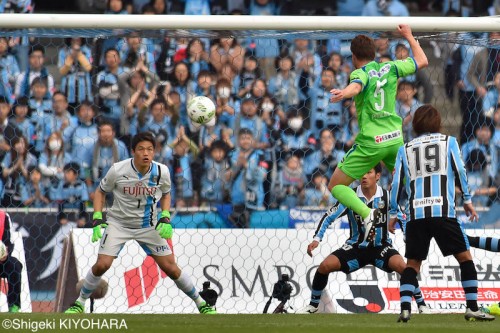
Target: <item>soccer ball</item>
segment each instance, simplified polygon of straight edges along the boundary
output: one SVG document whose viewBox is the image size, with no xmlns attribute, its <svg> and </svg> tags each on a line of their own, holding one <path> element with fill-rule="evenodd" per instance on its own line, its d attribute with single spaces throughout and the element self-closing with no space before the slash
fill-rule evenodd
<svg viewBox="0 0 500 333">
<path fill-rule="evenodd" d="M 1 241 L 0 242 L 0 261 L 1 261 L 5 260 L 8 254 L 7 251 L 6 245 Z"/>
<path fill-rule="evenodd" d="M 190 118 L 195 124 L 204 125 L 211 121 L 215 116 L 215 111 L 216 107 L 212 100 L 207 97 L 203 96 L 196 96 L 189 101 L 187 105 L 187 113 Z"/>
</svg>

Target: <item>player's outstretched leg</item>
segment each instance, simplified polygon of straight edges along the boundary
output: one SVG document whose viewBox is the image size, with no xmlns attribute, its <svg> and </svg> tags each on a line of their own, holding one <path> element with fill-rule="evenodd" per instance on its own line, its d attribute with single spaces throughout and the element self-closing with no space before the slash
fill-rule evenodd
<svg viewBox="0 0 500 333">
<path fill-rule="evenodd" d="M 500 316 L 500 303 L 495 303 L 485 308 L 480 309 L 485 313 L 497 316 Z"/>
<path fill-rule="evenodd" d="M 85 313 L 85 303 L 92 293 L 98 286 L 102 276 L 95 276 L 91 269 L 87 274 L 80 292 L 79 298 L 65 311 L 65 313 L 72 314 Z"/>
<path fill-rule="evenodd" d="M 89 271 L 86 276 L 80 292 L 79 298 L 64 312 L 69 314 L 80 313 L 84 313 L 85 309 L 85 303 L 87 299 L 89 299 L 94 290 L 98 287 L 102 275 L 110 268 L 115 257 L 109 255 L 99 254 L 97 261 Z"/>
<path fill-rule="evenodd" d="M 174 282 L 178 288 L 194 301 L 198 309 L 201 314 L 217 314 L 216 310 L 205 302 L 194 285 L 190 276 L 190 275 L 180 269 L 176 263 L 174 256 L 172 254 L 164 256 L 152 256 L 155 260 L 159 266 Z"/>
<path fill-rule="evenodd" d="M 477 248 L 492 252 L 500 252 L 500 238 L 488 237 L 480 236 L 482 237 L 475 237 L 467 235 L 468 241 L 471 247 Z"/>
<path fill-rule="evenodd" d="M 192 282 L 191 278 L 188 274 L 181 270 L 180 276 L 176 279 L 172 279 L 180 290 L 181 290 L 194 301 L 198 309 L 201 314 L 216 314 L 216 312 L 211 306 L 207 304 L 199 294 L 198 290 L 197 290 Z"/>
<path fill-rule="evenodd" d="M 192 282 L 191 278 L 188 274 L 181 270 L 180 276 L 176 279 L 172 279 L 180 290 L 181 290 L 194 301 L 198 309 L 201 314 L 216 314 L 216 311 L 204 301 L 202 297 L 200 296 L 198 291 Z"/>
<path fill-rule="evenodd" d="M 366 204 L 362 202 L 356 194 L 350 187 L 343 185 L 335 185 L 331 191 L 331 194 L 340 202 L 346 207 L 361 216 L 363 220 L 365 228 L 364 241 L 371 241 L 371 239 L 374 235 L 374 229 L 376 225 L 383 222 L 383 217 L 381 213 L 378 209 L 370 209 Z"/>
</svg>

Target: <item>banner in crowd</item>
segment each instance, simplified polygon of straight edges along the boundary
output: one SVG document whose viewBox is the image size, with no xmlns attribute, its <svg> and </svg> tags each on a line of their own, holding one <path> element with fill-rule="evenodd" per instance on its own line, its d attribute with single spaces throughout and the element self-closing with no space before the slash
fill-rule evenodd
<svg viewBox="0 0 500 333">
<path fill-rule="evenodd" d="M 23 266 L 21 277 L 21 312 L 31 312 L 32 310 L 29 284 L 27 270 L 27 264 L 25 258 L 25 253 L 22 236 L 19 232 L 13 232 L 11 235 L 11 241 L 14 246 L 14 248 L 11 255 L 18 259 Z M 8 288 L 8 283 L 6 278 L 0 278 L 0 312 L 8 312 L 7 296 Z"/>
<path fill-rule="evenodd" d="M 20 213 L 10 213 L 13 224 L 13 230 L 19 232 L 23 238 L 26 255 L 26 264 L 31 290 L 55 292 L 58 270 L 60 265 L 64 238 L 68 236 L 72 230 L 76 228 L 76 223 L 72 221 L 71 215 L 68 223 L 62 224 L 58 221 L 55 214 L 41 213 Z M 299 209 L 275 210 L 253 212 L 251 218 L 251 227 L 256 228 L 284 228 L 307 229 L 309 237 L 323 213 L 323 210 Z M 205 212 L 176 214 L 172 222 L 177 229 L 189 228 L 212 228 L 217 229 L 230 227 L 230 223 L 226 219 L 227 211 L 219 210 L 215 212 Z M 468 224 L 466 228 L 500 228 L 500 216 L 494 214 L 500 207 L 492 206 L 491 212 L 482 212 L 480 223 Z M 332 224 L 332 228 L 337 229 L 348 228 L 346 217 Z"/>
<path fill-rule="evenodd" d="M 26 266 L 31 288 L 32 290 L 41 291 L 55 291 L 56 287 L 57 274 L 61 260 L 64 238 L 70 235 L 72 229 L 76 228 L 76 222 L 69 222 L 65 224 L 61 224 L 58 222 L 55 214 L 37 213 L 9 213 L 13 224 L 13 230 L 18 231 L 24 240 L 24 247 L 26 255 Z"/>
<path fill-rule="evenodd" d="M 309 230 L 277 229 L 233 229 L 211 230 L 179 230 L 174 234 L 173 245 L 179 266 L 191 275 L 198 289 L 207 280 L 218 293 L 217 310 L 221 313 L 261 313 L 273 290 L 273 286 L 283 274 L 288 274 L 293 290 L 289 304 L 296 309 L 308 304 L 312 280 L 316 269 L 323 259 L 338 247 L 342 246 L 348 235 L 348 230 L 337 230 L 329 232 L 311 259 L 305 252 L 311 238 Z M 134 242 L 129 242 L 123 249 L 111 268 L 104 276 L 111 287 L 104 299 L 95 301 L 95 311 L 105 313 L 196 313 L 196 309 L 191 300 L 176 288 L 175 284 L 160 271 L 152 258 L 146 256 L 140 247 Z M 399 313 L 399 279 L 396 273 L 387 273 L 370 266 L 347 276 L 341 272 L 330 275 L 329 284 L 323 298 L 322 309 L 328 312 L 349 313 L 379 312 L 384 313 Z M 424 264 L 418 280 L 427 302 L 433 311 L 441 313 L 465 312 L 465 297 L 461 287 L 459 266 L 453 257 L 443 258 L 436 244 L 432 243 L 429 258 Z M 500 288 L 494 284 L 500 279 L 500 259 L 498 255 L 480 250 L 473 250 L 479 283 L 479 305 L 488 305 L 500 299 Z M 92 230 L 78 229 L 73 232 L 74 248 L 79 278 L 84 277 L 96 259 L 99 246 L 88 242 Z M 405 249 L 402 235 L 398 232 L 395 248 Z M 270 311 L 280 303 L 274 299 Z M 492 235 L 494 230 L 484 230 L 484 234 Z M 483 234 L 483 230 L 471 234 Z"/>
</svg>

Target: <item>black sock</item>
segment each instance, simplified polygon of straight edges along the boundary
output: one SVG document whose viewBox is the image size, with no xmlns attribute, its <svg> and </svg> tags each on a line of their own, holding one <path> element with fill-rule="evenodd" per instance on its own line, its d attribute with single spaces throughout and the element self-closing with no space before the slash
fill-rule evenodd
<svg viewBox="0 0 500 333">
<path fill-rule="evenodd" d="M 472 260 L 471 260 L 460 263 L 461 277 L 461 282 L 465 293 L 466 303 L 467 308 L 469 308 L 473 311 L 478 311 L 477 299 L 478 289 L 477 273 L 476 269 Z"/>
<path fill-rule="evenodd" d="M 467 236 L 468 238 L 469 243 L 471 247 L 478 248 L 488 251 L 493 252 L 500 252 L 500 240 L 499 238 L 487 237 L 475 237 Z"/>
<path fill-rule="evenodd" d="M 406 310 L 411 311 L 411 303 L 415 290 L 418 286 L 417 276 L 417 272 L 413 268 L 407 267 L 401 275 L 400 284 L 400 292 L 401 306 L 401 310 Z"/>
<path fill-rule="evenodd" d="M 314 277 L 313 280 L 310 305 L 311 305 L 318 308 L 322 292 L 326 286 L 328 282 L 328 274 L 321 274 L 317 269 Z"/>
</svg>

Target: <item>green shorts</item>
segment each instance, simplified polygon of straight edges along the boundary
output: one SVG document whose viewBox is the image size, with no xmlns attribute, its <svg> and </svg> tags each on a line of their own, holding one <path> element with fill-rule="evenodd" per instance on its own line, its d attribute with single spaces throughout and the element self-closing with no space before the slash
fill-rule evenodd
<svg viewBox="0 0 500 333">
<path fill-rule="evenodd" d="M 372 147 L 365 147 L 355 144 L 346 154 L 338 166 L 345 174 L 355 179 L 360 179 L 380 162 L 383 161 L 388 170 L 392 172 L 394 168 L 397 155 L 399 149 L 403 144 L 402 140 L 400 143 L 380 148 Z"/>
</svg>

